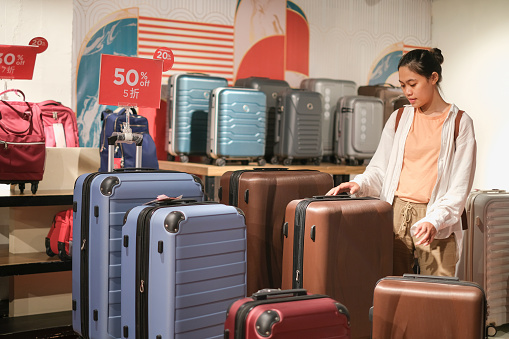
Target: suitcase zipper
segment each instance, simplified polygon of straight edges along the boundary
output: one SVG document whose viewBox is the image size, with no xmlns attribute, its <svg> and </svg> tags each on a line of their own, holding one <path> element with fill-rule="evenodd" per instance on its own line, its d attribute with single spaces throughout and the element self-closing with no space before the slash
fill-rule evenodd
<svg viewBox="0 0 509 339">
<path fill-rule="evenodd" d="M 299 202 L 296 207 L 295 212 L 294 227 L 293 262 L 293 275 L 292 288 L 295 289 L 303 288 L 303 270 L 304 246 L 305 228 L 306 210 L 308 206 L 313 200 L 311 199 L 306 199 Z"/>
<path fill-rule="evenodd" d="M 229 198 L 229 205 L 233 206 L 238 207 L 238 203 L 239 187 L 240 176 L 245 172 L 248 170 L 240 170 L 232 173 L 230 177 Z"/>
<path fill-rule="evenodd" d="M 0 140 L 0 144 L 2 144 L 4 145 L 4 149 L 7 149 L 8 147 L 8 145 L 36 145 L 45 144 L 45 142 L 12 142 L 4 141 Z"/>
</svg>

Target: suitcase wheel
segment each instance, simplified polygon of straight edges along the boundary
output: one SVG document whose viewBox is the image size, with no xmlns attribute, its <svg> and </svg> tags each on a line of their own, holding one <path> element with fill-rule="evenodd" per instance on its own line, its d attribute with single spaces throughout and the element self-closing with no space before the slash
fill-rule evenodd
<svg viewBox="0 0 509 339">
<path fill-rule="evenodd" d="M 292 158 L 285 158 L 283 161 L 283 165 L 286 166 L 290 166 L 292 163 Z"/>
<path fill-rule="evenodd" d="M 257 164 L 260 166 L 265 166 L 266 164 L 266 160 L 264 158 L 260 158 L 257 160 Z"/>
<path fill-rule="evenodd" d="M 180 162 L 183 163 L 188 163 L 189 161 L 189 157 L 186 155 L 180 155 Z"/>
<path fill-rule="evenodd" d="M 316 166 L 320 166 L 321 162 L 321 159 L 319 158 L 315 158 L 313 161 Z"/>
<path fill-rule="evenodd" d="M 219 158 L 215 160 L 215 165 L 218 166 L 225 166 L 226 162 L 226 160 L 222 158 Z"/>
<path fill-rule="evenodd" d="M 23 194 L 24 192 L 25 187 L 25 183 L 19 183 L 18 188 L 19 186 L 20 193 Z"/>
<path fill-rule="evenodd" d="M 31 184 L 31 191 L 33 194 L 37 194 L 36 193 L 38 189 L 38 182 L 35 182 Z"/>
<path fill-rule="evenodd" d="M 278 164 L 279 162 L 279 160 L 277 156 L 273 156 L 270 161 L 272 165 L 273 164 Z"/>
</svg>

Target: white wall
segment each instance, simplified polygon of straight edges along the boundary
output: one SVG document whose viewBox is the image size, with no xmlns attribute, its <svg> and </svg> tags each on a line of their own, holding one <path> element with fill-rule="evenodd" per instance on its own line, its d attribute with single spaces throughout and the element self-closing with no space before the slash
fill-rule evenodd
<svg viewBox="0 0 509 339">
<path fill-rule="evenodd" d="M 6 87 L 20 89 L 25 93 L 27 100 L 36 102 L 51 99 L 59 101 L 66 105 L 71 106 L 72 85 L 71 81 L 72 49 L 72 33 L 73 1 L 67 0 L 2 0 L 0 4 L 0 44 L 9 45 L 27 45 L 33 37 L 44 37 L 48 42 L 48 49 L 37 56 L 34 72 L 32 80 L 0 80 L 0 92 Z M 9 96 L 12 100 L 17 98 Z"/>
<path fill-rule="evenodd" d="M 455 103 L 473 118 L 478 146 L 477 165 L 474 187 L 482 189 L 500 188 L 509 190 L 509 177 L 507 168 L 509 164 L 509 107 L 504 100 L 509 97 L 509 19 L 509 0 L 434 0 L 432 6 L 432 45 L 441 49 L 444 56 L 442 87 L 446 100 Z"/>
</svg>

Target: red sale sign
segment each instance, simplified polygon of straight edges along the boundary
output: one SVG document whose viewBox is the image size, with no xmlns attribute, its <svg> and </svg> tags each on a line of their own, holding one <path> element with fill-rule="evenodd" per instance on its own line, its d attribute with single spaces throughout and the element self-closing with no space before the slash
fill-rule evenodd
<svg viewBox="0 0 509 339">
<path fill-rule="evenodd" d="M 163 68 L 163 61 L 159 60 L 139 58 L 135 57 L 117 56 L 103 54 L 101 57 L 100 76 L 99 91 L 99 104 L 103 105 L 124 106 L 156 108 L 160 107 L 161 84 Z"/>
<path fill-rule="evenodd" d="M 0 45 L 0 79 L 32 79 L 35 65 L 36 55 L 39 52 L 39 48 L 34 46 Z"/>
</svg>

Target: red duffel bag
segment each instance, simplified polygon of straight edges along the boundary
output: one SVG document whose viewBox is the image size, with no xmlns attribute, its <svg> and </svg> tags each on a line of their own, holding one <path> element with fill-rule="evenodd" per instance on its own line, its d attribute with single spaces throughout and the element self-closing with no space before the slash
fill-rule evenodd
<svg viewBox="0 0 509 339">
<path fill-rule="evenodd" d="M 12 101 L 0 100 L 0 183 L 7 184 L 18 184 L 22 194 L 25 187 L 25 183 L 31 183 L 31 191 L 35 194 L 37 190 L 38 183 L 43 177 L 45 161 L 45 137 L 40 108 L 36 104 L 27 102 L 23 93 L 20 90 L 12 89 L 0 93 L 0 96 L 7 92 L 14 92 L 22 97 L 24 101 Z"/>
</svg>

